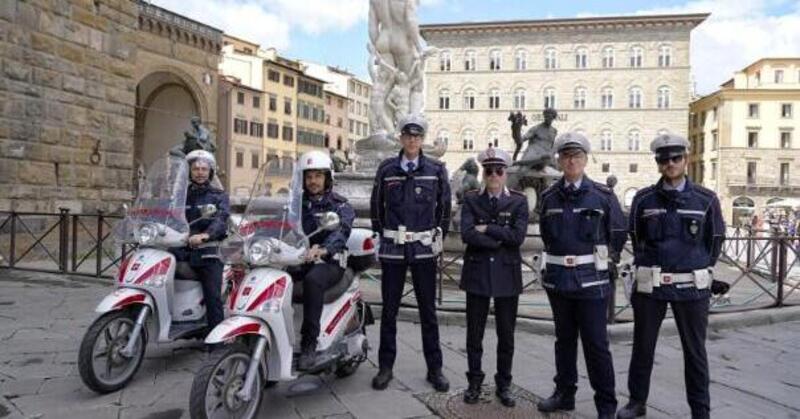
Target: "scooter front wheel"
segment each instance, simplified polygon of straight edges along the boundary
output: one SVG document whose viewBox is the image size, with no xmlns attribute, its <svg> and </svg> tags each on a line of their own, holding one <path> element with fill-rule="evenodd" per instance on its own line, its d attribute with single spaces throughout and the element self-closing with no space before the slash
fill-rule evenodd
<svg viewBox="0 0 800 419">
<path fill-rule="evenodd" d="M 123 355 L 122 351 L 127 345 L 136 322 L 129 311 L 120 310 L 108 313 L 98 318 L 90 327 L 84 336 L 80 346 L 78 361 L 79 372 L 83 382 L 92 390 L 99 393 L 107 393 L 116 391 L 126 386 L 136 373 L 143 360 L 147 342 L 146 333 L 140 333 L 134 345 L 130 356 Z"/>
<path fill-rule="evenodd" d="M 247 419 L 256 417 L 262 397 L 261 373 L 256 373 L 253 392 L 249 401 L 245 401 L 240 397 L 239 393 L 243 386 L 252 355 L 244 345 L 237 344 L 226 350 L 219 350 L 210 357 L 200 370 L 193 381 L 190 398 L 190 416 L 195 419 L 236 418 Z"/>
</svg>

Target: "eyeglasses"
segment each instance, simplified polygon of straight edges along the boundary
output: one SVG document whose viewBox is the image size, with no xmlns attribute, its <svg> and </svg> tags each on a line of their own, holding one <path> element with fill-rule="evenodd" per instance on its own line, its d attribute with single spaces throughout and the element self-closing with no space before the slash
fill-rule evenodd
<svg viewBox="0 0 800 419">
<path fill-rule="evenodd" d="M 491 176 L 495 174 L 499 177 L 504 175 L 505 169 L 505 168 L 501 166 L 498 166 L 494 167 L 490 166 L 488 167 L 484 167 L 484 173 L 486 177 Z"/>
<path fill-rule="evenodd" d="M 671 162 L 676 164 L 681 162 L 684 158 L 683 154 L 670 157 L 666 158 L 656 158 L 656 162 L 660 165 L 665 165 Z"/>
</svg>

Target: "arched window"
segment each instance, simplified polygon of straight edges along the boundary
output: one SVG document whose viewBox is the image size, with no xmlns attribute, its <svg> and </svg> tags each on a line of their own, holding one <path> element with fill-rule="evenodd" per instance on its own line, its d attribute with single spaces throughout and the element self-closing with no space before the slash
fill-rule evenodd
<svg viewBox="0 0 800 419">
<path fill-rule="evenodd" d="M 475 91 L 472 89 L 467 89 L 464 94 L 463 108 L 466 110 L 471 110 L 475 109 Z"/>
<path fill-rule="evenodd" d="M 660 109 L 666 109 L 670 107 L 671 100 L 670 96 L 670 88 L 667 86 L 660 86 L 657 91 L 657 107 Z"/>
<path fill-rule="evenodd" d="M 659 47 L 659 54 L 658 63 L 659 67 L 671 67 L 671 61 L 672 50 L 671 46 L 667 45 L 663 45 Z"/>
<path fill-rule="evenodd" d="M 604 87 L 601 92 L 601 109 L 609 109 L 613 108 L 613 89 L 610 87 Z"/>
<path fill-rule="evenodd" d="M 588 50 L 583 47 L 576 50 L 575 57 L 575 67 L 579 69 L 584 69 L 588 68 Z"/>
<path fill-rule="evenodd" d="M 631 129 L 628 134 L 628 151 L 640 151 L 641 135 L 639 129 Z"/>
<path fill-rule="evenodd" d="M 583 87 L 577 87 L 574 92 L 574 109 L 585 109 L 586 105 L 587 88 Z"/>
<path fill-rule="evenodd" d="M 494 88 L 489 91 L 489 97 L 488 95 L 489 103 L 489 109 L 499 109 L 500 105 L 500 93 L 499 89 Z"/>
<path fill-rule="evenodd" d="M 489 68 L 493 71 L 497 71 L 501 70 L 501 63 L 502 59 L 501 52 L 498 48 L 494 50 L 490 51 L 490 57 Z"/>
<path fill-rule="evenodd" d="M 629 66 L 633 68 L 641 68 L 643 65 L 643 48 L 638 46 L 630 48 Z"/>
<path fill-rule="evenodd" d="M 626 191 L 624 195 L 624 206 L 629 209 L 635 196 L 638 191 L 636 188 L 631 188 L 627 190 Z"/>
<path fill-rule="evenodd" d="M 555 48 L 550 47 L 546 49 L 544 53 L 545 61 L 545 69 L 550 69 L 548 70 L 556 69 L 558 64 L 557 61 L 557 52 Z"/>
<path fill-rule="evenodd" d="M 515 110 L 522 110 L 526 109 L 526 98 L 527 94 L 525 88 L 517 88 L 514 93 L 513 105 Z"/>
<path fill-rule="evenodd" d="M 603 68 L 613 68 L 615 63 L 614 62 L 615 55 L 613 47 L 605 47 L 602 52 L 602 64 Z"/>
<path fill-rule="evenodd" d="M 474 132 L 471 130 L 465 130 L 463 136 L 463 138 L 462 149 L 466 151 L 470 151 L 474 149 Z"/>
<path fill-rule="evenodd" d="M 600 151 L 612 151 L 613 134 L 611 130 L 606 129 L 601 132 L 601 136 Z"/>
<path fill-rule="evenodd" d="M 543 101 L 545 109 L 550 108 L 556 108 L 556 93 L 555 88 L 549 87 L 544 90 L 544 99 Z"/>
<path fill-rule="evenodd" d="M 527 69 L 527 55 L 528 57 L 527 51 L 523 49 L 520 49 L 515 52 L 515 69 L 518 71 L 523 71 Z"/>
<path fill-rule="evenodd" d="M 439 91 L 439 109 L 444 110 L 450 109 L 450 93 L 448 89 L 443 89 Z"/>
<path fill-rule="evenodd" d="M 443 129 L 438 132 L 438 133 L 436 138 L 438 142 L 444 144 L 446 148 L 449 143 L 449 133 L 447 130 Z"/>
<path fill-rule="evenodd" d="M 451 69 L 451 52 L 446 50 L 441 52 L 440 57 L 440 71 L 450 71 Z"/>
<path fill-rule="evenodd" d="M 497 129 L 493 129 L 489 131 L 488 140 L 488 146 L 497 148 L 498 146 L 499 148 L 499 133 Z"/>
<path fill-rule="evenodd" d="M 464 67 L 465 71 L 475 71 L 476 69 L 476 55 L 475 51 L 469 50 L 465 52 Z"/>
<path fill-rule="evenodd" d="M 629 108 L 642 108 L 642 89 L 638 87 L 632 87 L 629 91 Z"/>
</svg>

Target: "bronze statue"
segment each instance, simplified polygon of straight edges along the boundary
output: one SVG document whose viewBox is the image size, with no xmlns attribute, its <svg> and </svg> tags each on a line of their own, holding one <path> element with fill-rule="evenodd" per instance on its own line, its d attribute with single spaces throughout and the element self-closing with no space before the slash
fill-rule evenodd
<svg viewBox="0 0 800 419">
<path fill-rule="evenodd" d="M 513 154 L 512 161 L 516 161 L 519 151 L 521 150 L 523 142 L 521 130 L 523 126 L 527 126 L 528 122 L 527 119 L 521 112 L 517 111 L 516 113 L 512 112 L 509 115 L 508 119 L 511 123 L 512 137 L 515 143 L 515 150 Z"/>
<path fill-rule="evenodd" d="M 553 157 L 553 144 L 557 134 L 557 129 L 552 126 L 552 122 L 557 118 L 557 111 L 552 108 L 548 108 L 543 111 L 544 121 L 528 130 L 521 139 L 521 143 L 528 142 L 528 146 L 520 160 L 514 162 L 514 166 L 519 166 L 528 167 L 535 170 L 542 170 L 545 166 L 549 166 L 557 170 Z"/>
<path fill-rule="evenodd" d="M 459 204 L 462 202 L 465 193 L 474 190 L 479 190 L 481 186 L 478 180 L 479 166 L 474 158 L 469 158 L 460 166 L 457 172 L 462 172 L 463 176 L 461 180 L 461 183 L 456 191 L 456 199 Z"/>
<path fill-rule="evenodd" d="M 190 122 L 191 126 L 190 130 L 184 131 L 184 140 L 182 145 L 178 145 L 169 151 L 175 155 L 187 155 L 191 152 L 199 149 L 214 153 L 216 150 L 216 145 L 212 139 L 209 130 L 202 125 L 199 116 L 193 116 Z"/>
</svg>

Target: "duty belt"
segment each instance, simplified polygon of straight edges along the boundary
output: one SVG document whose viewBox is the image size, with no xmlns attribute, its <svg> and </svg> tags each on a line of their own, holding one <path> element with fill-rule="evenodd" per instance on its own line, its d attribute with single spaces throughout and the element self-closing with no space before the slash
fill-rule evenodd
<svg viewBox="0 0 800 419">
<path fill-rule="evenodd" d="M 663 285 L 682 284 L 692 284 L 698 289 L 708 289 L 711 281 L 711 275 L 708 269 L 701 269 L 686 273 L 664 273 L 659 266 L 653 266 L 651 267 L 637 267 L 635 271 L 636 273 L 637 290 L 646 293 L 652 293 L 652 288 Z"/>
<path fill-rule="evenodd" d="M 590 264 L 595 264 L 595 254 L 581 255 L 574 255 L 558 256 L 547 254 L 543 257 L 545 257 L 544 263 L 567 267 L 575 267 L 579 265 Z"/>
<path fill-rule="evenodd" d="M 418 241 L 425 245 L 431 245 L 437 229 L 435 229 L 417 232 L 410 232 L 406 231 L 405 226 L 400 225 L 397 230 L 383 229 L 383 237 L 390 238 L 397 244 L 404 244 L 408 242 L 413 242 Z"/>
</svg>

